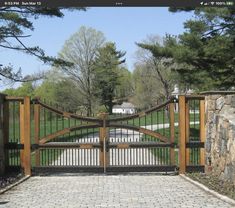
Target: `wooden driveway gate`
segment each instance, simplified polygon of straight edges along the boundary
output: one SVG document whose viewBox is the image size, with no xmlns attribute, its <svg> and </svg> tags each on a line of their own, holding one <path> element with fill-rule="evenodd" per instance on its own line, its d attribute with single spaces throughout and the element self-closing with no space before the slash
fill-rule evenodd
<svg viewBox="0 0 235 208">
<path fill-rule="evenodd" d="M 164 103 L 141 113 L 123 116 L 110 116 L 105 113 L 101 113 L 98 117 L 88 117 L 67 112 L 57 106 L 53 106 L 37 99 L 30 101 L 29 97 L 21 98 L 16 98 L 5 96 L 5 111 L 4 118 L 10 117 L 16 113 L 16 108 L 19 109 L 18 128 L 14 116 L 6 121 L 9 125 L 9 131 L 5 131 L 5 137 L 15 137 L 16 129 L 19 128 L 19 139 L 14 139 L 13 143 L 9 138 L 5 145 L 7 149 L 6 154 L 6 158 L 8 158 L 8 169 L 18 166 L 24 169 L 25 174 L 30 175 L 32 169 L 34 173 L 51 172 L 160 172 L 178 171 L 183 174 L 186 171 L 203 171 L 204 167 L 204 141 L 205 137 L 204 120 L 204 97 L 200 96 L 179 96 L 179 100 L 173 97 Z M 17 101 L 19 103 L 18 108 L 14 106 Z"/>
</svg>

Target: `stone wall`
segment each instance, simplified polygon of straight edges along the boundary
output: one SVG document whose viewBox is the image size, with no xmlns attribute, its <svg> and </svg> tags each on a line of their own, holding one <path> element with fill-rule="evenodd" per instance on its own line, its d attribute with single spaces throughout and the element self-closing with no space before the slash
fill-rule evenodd
<svg viewBox="0 0 235 208">
<path fill-rule="evenodd" d="M 206 154 L 206 165 L 205 169 L 207 174 L 212 174 L 218 176 L 222 180 L 234 183 L 235 185 L 235 93 L 217 92 L 219 93 L 207 94 L 206 97 L 206 142 L 205 146 Z"/>
</svg>

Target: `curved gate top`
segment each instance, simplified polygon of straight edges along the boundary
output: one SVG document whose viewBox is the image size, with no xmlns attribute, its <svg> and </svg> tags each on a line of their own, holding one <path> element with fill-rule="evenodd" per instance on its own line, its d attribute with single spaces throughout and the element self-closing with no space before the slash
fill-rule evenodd
<svg viewBox="0 0 235 208">
<path fill-rule="evenodd" d="M 9 114 L 12 109 L 11 102 L 19 102 L 19 107 L 20 133 L 20 141 L 21 145 L 13 145 L 13 142 L 8 142 L 9 155 L 12 149 L 21 149 L 19 152 L 20 161 L 19 165 L 30 173 L 32 164 L 32 169 L 35 173 L 48 172 L 150 172 L 163 172 L 178 171 L 182 172 L 203 169 L 204 153 L 202 149 L 204 146 L 203 122 L 204 108 L 204 98 L 199 96 L 190 97 L 180 96 L 179 100 L 173 97 L 162 104 L 140 113 L 122 116 L 109 115 L 105 113 L 101 113 L 96 117 L 87 117 L 67 112 L 57 106 L 53 107 L 37 99 L 32 100 L 19 98 L 6 97 Z M 31 137 L 30 142 L 26 137 Z"/>
</svg>

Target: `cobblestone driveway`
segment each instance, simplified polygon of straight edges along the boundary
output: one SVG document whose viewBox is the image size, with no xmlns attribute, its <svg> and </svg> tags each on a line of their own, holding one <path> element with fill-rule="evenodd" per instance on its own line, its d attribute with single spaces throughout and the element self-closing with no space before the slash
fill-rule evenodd
<svg viewBox="0 0 235 208">
<path fill-rule="evenodd" d="M 205 192 L 178 176 L 143 175 L 110 175 L 106 176 L 102 175 L 93 175 L 87 176 L 78 175 L 76 176 L 59 176 L 33 177 L 0 196 L 0 208 L 46 208 L 87 207 L 91 208 L 96 207 L 130 207 L 137 208 L 141 207 L 146 208 L 162 208 L 160 207 L 171 208 L 175 207 L 180 208 L 190 208 L 194 207 L 209 208 L 223 208 L 232 207 L 232 206 L 224 202 Z"/>
</svg>

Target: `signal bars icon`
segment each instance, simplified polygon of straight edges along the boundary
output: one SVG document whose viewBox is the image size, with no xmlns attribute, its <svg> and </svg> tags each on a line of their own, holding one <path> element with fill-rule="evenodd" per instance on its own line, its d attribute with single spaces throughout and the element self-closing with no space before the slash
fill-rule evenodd
<svg viewBox="0 0 235 208">
<path fill-rule="evenodd" d="M 214 2 L 200 2 L 200 5 L 207 6 L 212 5 L 212 6 L 216 3 Z"/>
</svg>

